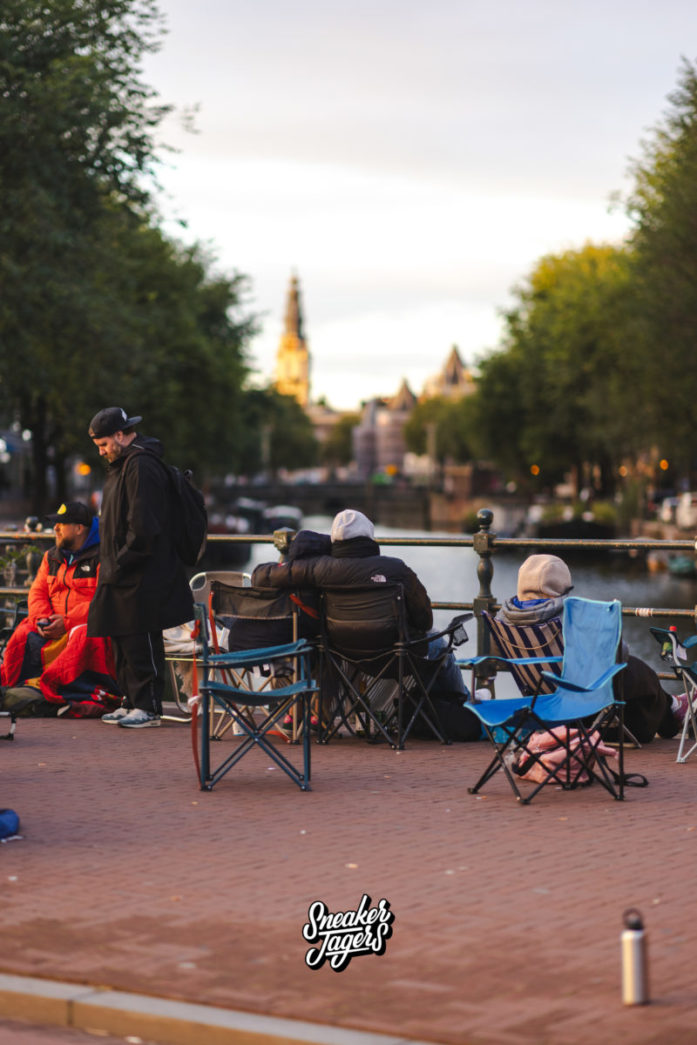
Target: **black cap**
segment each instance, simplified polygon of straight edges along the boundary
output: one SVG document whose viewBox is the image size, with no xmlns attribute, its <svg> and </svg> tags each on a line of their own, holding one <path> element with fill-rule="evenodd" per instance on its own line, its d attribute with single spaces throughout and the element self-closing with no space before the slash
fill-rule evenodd
<svg viewBox="0 0 697 1045">
<path fill-rule="evenodd" d="M 87 506 L 81 502 L 68 502 L 60 505 L 56 513 L 47 515 L 46 518 L 52 525 L 59 523 L 79 524 L 88 527 L 92 524 L 92 515 Z"/>
<path fill-rule="evenodd" d="M 143 420 L 141 416 L 128 417 L 125 411 L 118 407 L 109 407 L 101 410 L 93 417 L 89 427 L 89 434 L 91 438 L 103 438 L 112 435 L 116 432 L 130 429 Z"/>
</svg>

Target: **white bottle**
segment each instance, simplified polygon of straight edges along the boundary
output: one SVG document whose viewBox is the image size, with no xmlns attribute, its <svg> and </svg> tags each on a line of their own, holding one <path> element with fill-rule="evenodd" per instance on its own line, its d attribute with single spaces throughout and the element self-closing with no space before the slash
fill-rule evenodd
<svg viewBox="0 0 697 1045">
<path fill-rule="evenodd" d="M 634 1005 L 647 1004 L 649 1000 L 647 950 L 647 935 L 644 929 L 641 915 L 637 909 L 629 908 L 623 914 L 624 929 L 621 934 L 622 976 L 622 1000 L 625 1005 Z"/>
</svg>

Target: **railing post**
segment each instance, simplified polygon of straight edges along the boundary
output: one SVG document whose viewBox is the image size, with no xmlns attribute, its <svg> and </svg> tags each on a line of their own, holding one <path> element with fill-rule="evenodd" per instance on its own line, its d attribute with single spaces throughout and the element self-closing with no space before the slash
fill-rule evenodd
<svg viewBox="0 0 697 1045">
<path fill-rule="evenodd" d="M 482 610 L 491 611 L 496 601 L 491 591 L 491 583 L 493 576 L 493 565 L 491 558 L 496 536 L 490 529 L 493 519 L 493 512 L 489 509 L 481 509 L 477 514 L 480 530 L 473 535 L 473 547 L 479 558 L 477 571 L 480 587 L 479 593 L 473 601 L 473 609 L 477 619 L 477 655 L 482 656 L 489 654 L 489 637 L 487 629 L 483 625 L 481 617 Z"/>
</svg>

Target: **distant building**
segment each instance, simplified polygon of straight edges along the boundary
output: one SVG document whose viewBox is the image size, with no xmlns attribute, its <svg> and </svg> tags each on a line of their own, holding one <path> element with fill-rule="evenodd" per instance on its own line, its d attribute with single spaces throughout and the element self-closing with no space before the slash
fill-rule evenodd
<svg viewBox="0 0 697 1045">
<path fill-rule="evenodd" d="M 293 275 L 290 282 L 287 299 L 283 333 L 277 350 L 274 386 L 282 394 L 295 397 L 303 408 L 307 408 L 310 400 L 310 354 L 304 334 L 304 323 L 300 295 L 298 276 Z"/>
<path fill-rule="evenodd" d="M 454 344 L 443 367 L 439 373 L 426 381 L 421 396 L 421 401 L 436 397 L 441 397 L 449 399 L 460 399 L 472 394 L 475 390 L 475 383 L 471 373 L 464 365 L 460 356 L 457 346 Z"/>
<path fill-rule="evenodd" d="M 367 477 L 377 472 L 402 473 L 406 448 L 404 433 L 404 427 L 416 403 L 416 398 L 404 379 L 397 393 L 392 399 L 374 399 L 365 404 L 359 425 L 353 430 L 353 445 L 358 475 Z"/>
</svg>

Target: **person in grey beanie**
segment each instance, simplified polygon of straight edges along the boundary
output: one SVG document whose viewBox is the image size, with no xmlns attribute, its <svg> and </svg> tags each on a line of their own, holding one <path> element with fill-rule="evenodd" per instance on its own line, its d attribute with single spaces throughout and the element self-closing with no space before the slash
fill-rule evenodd
<svg viewBox="0 0 697 1045">
<path fill-rule="evenodd" d="M 573 587 L 571 573 L 566 563 L 558 555 L 536 554 L 527 558 L 519 568 L 516 595 L 504 601 L 496 617 L 508 625 L 523 626 L 547 622 L 558 627 L 561 638 L 563 603 Z M 622 660 L 627 661 L 627 668 L 622 672 L 623 694 L 625 702 L 624 720 L 627 727 L 640 743 L 649 743 L 657 733 L 663 738 L 672 738 L 681 729 L 687 709 L 687 695 L 672 696 L 663 689 L 656 673 L 648 664 L 630 653 L 627 646 L 623 643 Z"/>
</svg>

